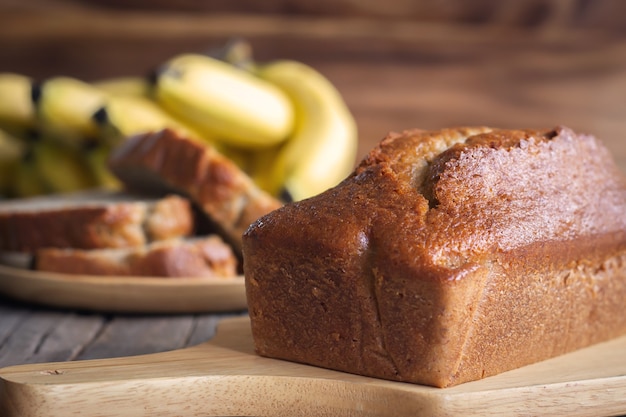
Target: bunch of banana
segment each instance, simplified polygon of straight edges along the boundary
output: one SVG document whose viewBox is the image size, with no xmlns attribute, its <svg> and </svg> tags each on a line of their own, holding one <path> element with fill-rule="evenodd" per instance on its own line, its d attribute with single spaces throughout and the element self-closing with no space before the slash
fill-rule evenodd
<svg viewBox="0 0 626 417">
<path fill-rule="evenodd" d="M 0 129 L 3 129 L 1 151 L 3 155 L 0 159 L 1 188 L 0 193 L 5 196 L 29 196 L 57 192 L 68 192 L 99 185 L 84 158 L 81 151 L 90 136 L 96 136 L 95 125 L 85 118 L 90 104 L 101 98 L 102 94 L 87 84 L 77 80 L 65 77 L 53 78 L 42 83 L 35 83 L 28 77 L 17 74 L 6 73 L 0 75 Z M 14 159 L 16 152 L 8 152 L 6 138 L 10 136 L 13 149 L 19 148 L 18 157 Z M 7 155 L 11 155 L 11 160 L 7 162 Z"/>
<path fill-rule="evenodd" d="M 59 76 L 37 82 L 18 74 L 0 74 L 0 127 L 18 150 L 4 152 L 6 140 L 0 142 L 0 152 L 12 156 L 0 160 L 0 194 L 20 196 L 51 192 L 65 192 L 94 186 L 116 188 L 119 184 L 106 167 L 106 161 L 112 148 L 129 136 L 167 128 L 173 129 L 188 137 L 212 145 L 242 168 L 264 189 L 287 200 L 299 200 L 321 192 L 335 185 L 349 173 L 355 161 L 357 140 L 355 122 L 336 88 L 318 71 L 300 62 L 280 60 L 263 64 L 253 61 L 250 44 L 237 40 L 210 54 L 181 54 L 166 61 L 149 77 L 120 77 L 88 83 L 75 78 Z"/>
<path fill-rule="evenodd" d="M 294 127 L 287 140 L 278 145 L 249 152 L 246 167 L 257 184 L 266 190 L 286 201 L 303 199 L 323 191 L 335 185 L 351 172 L 355 162 L 358 140 L 356 122 L 336 87 L 320 72 L 303 63 L 290 60 L 280 60 L 264 64 L 256 62 L 253 58 L 251 45 L 243 39 L 237 38 L 229 42 L 222 48 L 213 51 L 212 56 L 227 62 L 236 67 L 248 70 L 260 78 L 280 88 L 289 98 L 294 108 Z"/>
<path fill-rule="evenodd" d="M 186 54 L 172 58 L 156 74 L 154 87 L 155 101 L 222 145 L 222 151 L 234 159 L 250 174 L 257 184 L 271 193 L 286 200 L 298 200 L 312 196 L 335 185 L 351 171 L 354 165 L 357 147 L 357 131 L 355 121 L 338 91 L 326 77 L 308 65 L 299 62 L 283 60 L 264 64 L 255 63 L 251 58 L 249 45 L 238 40 L 219 52 L 216 57 Z"/>
<path fill-rule="evenodd" d="M 279 195 L 286 200 L 300 200 L 322 192 L 337 184 L 349 174 L 353 168 L 357 150 L 357 129 L 355 121 L 337 89 L 321 73 L 307 65 L 295 61 L 283 60 L 270 63 L 259 67 L 258 72 L 260 77 L 280 87 L 291 98 L 295 111 L 295 127 L 290 137 L 284 145 L 275 151 L 275 157 L 263 155 L 267 167 L 256 174 L 267 179 L 259 180 L 269 191 Z"/>
<path fill-rule="evenodd" d="M 108 155 L 117 142 L 128 136 L 169 127 L 178 129 L 187 136 L 198 135 L 175 119 L 148 97 L 148 79 L 139 77 L 126 77 L 100 81 L 92 84 L 70 77 L 55 77 L 37 83 L 25 76 L 7 73 L 0 75 L 0 127 L 15 136 L 23 148 L 18 166 L 12 170 L 12 175 L 3 175 L 0 183 L 13 182 L 0 190 L 0 194 L 7 196 L 27 196 L 48 193 L 69 192 L 84 188 L 97 187 L 116 188 L 121 185 L 105 166 Z"/>
<path fill-rule="evenodd" d="M 0 131 L 0 195 L 7 196 L 31 196 L 48 193 L 75 191 L 93 187 L 97 185 L 92 176 L 86 163 L 77 150 L 67 147 L 49 139 L 32 137 L 26 141 L 15 137 L 4 131 Z"/>
<path fill-rule="evenodd" d="M 55 77 L 40 83 L 33 82 L 30 78 L 17 74 L 0 74 L 0 127 L 13 135 L 14 142 L 19 143 L 21 153 L 10 176 L 6 176 L 1 194 L 8 196 L 29 196 L 47 193 L 73 191 L 98 185 L 81 153 L 82 148 L 88 137 L 96 135 L 95 125 L 84 119 L 90 104 L 101 98 L 101 93 L 81 81 L 66 77 Z"/>
</svg>

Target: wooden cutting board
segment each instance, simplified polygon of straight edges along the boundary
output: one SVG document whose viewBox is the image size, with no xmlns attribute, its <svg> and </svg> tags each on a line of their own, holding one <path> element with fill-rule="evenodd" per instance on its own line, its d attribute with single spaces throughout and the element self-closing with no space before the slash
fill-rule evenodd
<svg viewBox="0 0 626 417">
<path fill-rule="evenodd" d="M 374 379 L 293 363 L 259 357 L 254 354 L 248 317 L 225 320 L 212 341 L 187 349 L 149 355 L 112 359 L 13 366 L 0 370 L 0 415 L 6 417 L 127 416 L 346 416 L 350 415 L 371 416 L 594 416 L 626 414 L 626 337 L 482 380 L 444 389 Z"/>
</svg>

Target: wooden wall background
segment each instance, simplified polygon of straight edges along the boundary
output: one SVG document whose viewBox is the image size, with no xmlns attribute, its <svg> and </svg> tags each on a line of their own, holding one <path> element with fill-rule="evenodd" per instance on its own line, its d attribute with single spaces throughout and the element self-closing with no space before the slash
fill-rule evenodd
<svg viewBox="0 0 626 417">
<path fill-rule="evenodd" d="M 255 1 L 139 0 L 0 0 L 0 71 L 17 71 L 39 78 L 62 74 L 89 80 L 127 74 L 143 74 L 173 54 L 185 51 L 203 51 L 237 35 L 251 40 L 257 59 L 295 58 L 316 66 L 338 86 L 356 117 L 361 137 L 360 157 L 388 131 L 413 127 L 432 128 L 455 125 L 491 125 L 503 127 L 550 127 L 559 123 L 599 136 L 611 148 L 622 167 L 626 168 L 626 4 L 620 0 L 444 0 L 440 1 L 380 0 Z"/>
</svg>

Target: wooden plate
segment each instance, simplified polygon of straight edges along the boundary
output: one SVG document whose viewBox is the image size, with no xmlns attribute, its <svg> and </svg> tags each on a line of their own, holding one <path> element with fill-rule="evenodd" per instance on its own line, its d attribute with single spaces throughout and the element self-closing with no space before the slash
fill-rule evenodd
<svg viewBox="0 0 626 417">
<path fill-rule="evenodd" d="M 4 417 L 63 417 L 71 415 L 90 417 L 119 416 L 315 416 L 464 416 L 602 416 L 626 414 L 626 337 L 621 338 L 495 376 L 445 389 L 375 379 L 289 362 L 259 357 L 254 352 L 248 317 L 223 320 L 214 339 L 194 347 L 162 353 L 122 358 L 56 363 L 21 365 L 0 369 L 0 414 Z"/>
<path fill-rule="evenodd" d="M 16 299 L 56 307 L 108 312 L 175 313 L 191 313 L 233 311 L 246 309 L 246 302 L 243 276 L 228 279 L 212 278 L 173 278 L 98 276 L 72 275 L 33 271 L 4 265 L 0 265 L 0 293 Z"/>
</svg>

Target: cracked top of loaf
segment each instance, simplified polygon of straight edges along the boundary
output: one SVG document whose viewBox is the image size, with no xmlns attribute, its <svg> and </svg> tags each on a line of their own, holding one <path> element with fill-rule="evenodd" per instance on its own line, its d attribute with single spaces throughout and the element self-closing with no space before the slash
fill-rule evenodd
<svg viewBox="0 0 626 417">
<path fill-rule="evenodd" d="M 571 240 L 583 236 L 598 236 L 626 230 L 626 201 L 624 177 L 614 163 L 607 149 L 592 136 L 577 134 L 564 126 L 549 130 L 505 130 L 480 127 L 426 131 L 414 130 L 388 134 L 364 159 L 349 178 L 337 187 L 311 201 L 293 205 L 259 221 L 284 224 L 298 224 L 306 229 L 294 228 L 284 238 L 305 239 L 307 225 L 311 225 L 315 236 L 328 235 L 330 244 L 335 245 L 351 235 L 354 241 L 346 242 L 346 250 L 353 253 L 363 252 L 374 237 L 380 244 L 397 246 L 408 257 L 447 267 L 456 267 L 477 257 L 499 251 L 508 251 L 540 241 Z M 355 234 L 336 233 L 348 227 L 347 222 L 360 230 Z"/>
</svg>

